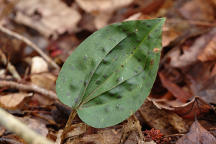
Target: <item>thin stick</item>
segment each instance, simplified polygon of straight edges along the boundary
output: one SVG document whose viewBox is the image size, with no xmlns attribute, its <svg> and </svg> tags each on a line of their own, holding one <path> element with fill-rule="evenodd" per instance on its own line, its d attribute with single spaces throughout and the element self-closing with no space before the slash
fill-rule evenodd
<svg viewBox="0 0 216 144">
<path fill-rule="evenodd" d="M 0 50 L 0 61 L 2 61 L 5 66 L 6 64 L 9 71 L 16 80 L 21 80 L 21 78 L 18 72 L 17 72 L 15 67 L 8 61 L 7 60 L 7 59 L 4 53 Z"/>
<path fill-rule="evenodd" d="M 67 132 L 69 132 L 70 128 L 70 127 L 72 124 L 74 117 L 75 119 L 76 113 L 77 115 L 76 109 L 73 109 L 71 112 L 65 127 L 62 133 L 61 138 L 61 143 L 59 144 L 63 144 L 64 142 L 64 140 L 66 136 Z"/>
<path fill-rule="evenodd" d="M 18 120 L 13 116 L 1 108 L 0 109 L 0 124 L 4 127 L 10 131 L 14 132 L 16 134 L 24 139 L 27 143 L 32 144 L 54 144 L 54 143 L 42 136 L 38 134 L 29 128 L 24 124 Z"/>
<path fill-rule="evenodd" d="M 46 96 L 51 99 L 57 99 L 57 97 L 55 93 L 49 90 L 47 90 L 43 88 L 39 87 L 36 85 L 27 85 L 11 81 L 0 81 L 0 87 L 4 87 L 15 88 L 21 90 L 28 91 L 32 91 L 43 95 Z"/>
<path fill-rule="evenodd" d="M 25 37 L 21 35 L 6 28 L 0 25 L 0 31 L 4 33 L 17 39 L 22 41 L 31 47 L 43 57 L 50 65 L 59 70 L 60 69 L 58 65 L 48 56 L 36 45 L 28 39 Z"/>
</svg>

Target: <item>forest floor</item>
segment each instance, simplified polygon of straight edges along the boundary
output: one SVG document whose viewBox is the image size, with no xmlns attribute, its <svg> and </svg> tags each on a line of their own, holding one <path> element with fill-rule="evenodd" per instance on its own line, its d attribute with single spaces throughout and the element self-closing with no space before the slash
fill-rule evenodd
<svg viewBox="0 0 216 144">
<path fill-rule="evenodd" d="M 126 20 L 149 19 L 161 17 L 166 17 L 166 21 L 163 28 L 162 41 L 163 49 L 158 74 L 151 93 L 138 111 L 128 119 L 115 126 L 102 129 L 97 129 L 89 126 L 84 123 L 76 116 L 71 127 L 71 131 L 66 136 L 65 144 L 169 144 L 197 144 L 201 143 L 208 144 L 216 144 L 216 0 L 120 0 L 5 0 L 0 0 L 0 107 L 24 123 L 29 127 L 41 135 L 54 141 L 58 141 L 60 135 L 68 119 L 71 109 L 60 103 L 56 96 L 55 89 L 56 80 L 60 69 L 66 59 L 83 40 L 97 30 L 109 24 Z M 25 144 L 26 142 L 20 137 L 14 133 L 6 129 L 4 125 L 0 125 L 0 144 Z"/>
</svg>

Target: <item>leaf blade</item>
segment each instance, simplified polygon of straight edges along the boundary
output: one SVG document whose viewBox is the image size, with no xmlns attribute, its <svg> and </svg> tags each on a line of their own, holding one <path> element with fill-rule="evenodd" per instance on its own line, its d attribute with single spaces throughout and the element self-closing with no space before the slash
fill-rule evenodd
<svg viewBox="0 0 216 144">
<path fill-rule="evenodd" d="M 120 33 L 116 38 L 116 34 L 113 34 L 111 38 L 114 39 L 118 38 L 117 42 L 112 44 L 112 48 L 98 60 L 96 65 L 90 67 L 87 73 L 92 72 L 91 74 L 85 74 L 84 80 L 88 82 L 86 85 L 79 89 L 79 96 L 75 92 L 71 98 L 72 101 L 75 97 L 79 97 L 78 104 L 69 105 L 76 108 L 79 116 L 83 121 L 92 126 L 97 128 L 101 128 L 113 125 L 119 123 L 128 117 L 138 109 L 144 101 L 144 100 L 148 95 L 154 82 L 159 64 L 160 54 L 154 51 L 154 48 L 161 49 L 161 28 L 165 20 L 166 19 L 154 19 L 152 20 L 144 20 L 124 22 L 112 25 L 117 29 L 114 29 Z M 66 60 L 70 61 L 62 67 L 69 67 L 70 63 L 75 62 L 72 60 Z M 68 100 L 64 100 L 64 96 L 60 99 L 63 103 L 68 104 Z M 93 47 L 89 47 L 90 51 L 94 51 L 97 53 Z M 77 51 L 83 51 L 82 47 L 79 46 Z M 63 69 L 62 76 L 67 69 Z M 62 82 L 58 85 L 60 86 L 65 83 Z M 93 39 L 86 39 L 87 42 Z M 73 52 L 71 57 L 76 55 Z M 114 27 L 105 27 L 111 29 Z M 98 36 L 97 38 L 98 42 L 100 39 Z M 102 32 L 100 29 L 98 33 Z"/>
</svg>

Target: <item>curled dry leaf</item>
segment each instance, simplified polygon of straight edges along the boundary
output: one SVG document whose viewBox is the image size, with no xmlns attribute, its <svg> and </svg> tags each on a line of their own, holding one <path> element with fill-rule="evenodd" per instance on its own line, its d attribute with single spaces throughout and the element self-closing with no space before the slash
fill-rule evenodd
<svg viewBox="0 0 216 144">
<path fill-rule="evenodd" d="M 2 96 L 0 96 L 0 105 L 2 108 L 9 109 L 15 109 L 21 106 L 26 102 L 25 100 L 33 95 L 32 93 L 16 93 L 14 94 L 10 94 Z"/>
<path fill-rule="evenodd" d="M 200 125 L 198 121 L 195 121 L 190 128 L 190 131 L 185 135 L 178 140 L 176 144 L 214 144 L 216 143 L 216 139 L 213 135 Z"/>
<path fill-rule="evenodd" d="M 211 108 L 205 101 L 198 97 L 196 97 L 191 100 L 191 98 L 194 96 L 189 93 L 185 91 L 177 85 L 166 78 L 162 72 L 160 72 L 159 75 L 161 81 L 163 86 L 170 92 L 161 98 L 156 99 L 151 97 L 148 98 L 159 108 L 161 108 L 177 112 L 180 115 L 185 118 L 191 118 L 193 119 L 195 115 L 198 115 L 202 113 L 207 112 Z M 168 96 L 167 95 L 169 94 L 172 94 Z M 175 96 L 174 97 L 174 98 L 171 97 Z"/>
<path fill-rule="evenodd" d="M 52 2 L 49 1 L 51 0 L 42 0 L 44 1 L 38 0 L 21 0 L 16 6 L 16 14 L 15 21 L 22 24 L 26 25 L 38 31 L 42 34 L 47 37 L 52 36 L 55 38 L 60 34 L 61 34 L 68 31 L 70 32 L 75 30 L 77 24 L 81 18 L 80 14 L 73 8 L 68 6 L 61 1 L 57 0 L 52 0 Z"/>
<path fill-rule="evenodd" d="M 179 115 L 184 118 L 190 119 L 194 119 L 195 117 L 207 112 L 211 109 L 211 106 L 208 104 L 203 100 L 199 97 L 195 97 L 190 101 L 186 103 L 183 103 L 176 100 L 158 99 L 151 98 L 147 98 L 151 101 L 152 101 L 155 106 L 160 109 L 164 109 L 169 110 L 175 112 Z"/>
<path fill-rule="evenodd" d="M 199 97 L 194 97 L 191 101 L 182 105 L 178 106 L 173 106 L 173 107 L 175 110 L 175 112 L 182 116 L 182 117 L 190 119 L 194 119 L 197 116 L 204 113 L 208 112 L 211 108 L 212 107 Z"/>
</svg>

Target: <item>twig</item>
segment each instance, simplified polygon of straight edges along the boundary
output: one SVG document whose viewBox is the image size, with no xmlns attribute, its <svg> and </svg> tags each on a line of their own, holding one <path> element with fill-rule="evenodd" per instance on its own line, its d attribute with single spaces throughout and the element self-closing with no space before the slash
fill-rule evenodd
<svg viewBox="0 0 216 144">
<path fill-rule="evenodd" d="M 42 136 L 38 134 L 29 128 L 24 124 L 11 115 L 1 108 L 0 109 L 0 124 L 10 131 L 14 132 L 16 134 L 24 139 L 27 143 L 32 144 L 54 144 L 54 143 Z"/>
<path fill-rule="evenodd" d="M 50 65 L 59 70 L 60 69 L 58 65 L 48 56 L 36 45 L 28 39 L 25 37 L 21 35 L 6 28 L 0 25 L 0 31 L 6 34 L 22 41 L 31 47 L 43 57 Z"/>
<path fill-rule="evenodd" d="M 6 64 L 9 71 L 16 80 L 21 80 L 21 78 L 19 74 L 16 70 L 14 66 L 8 61 L 7 60 L 7 59 L 4 53 L 0 50 L 0 61 L 2 61 L 5 66 Z"/>
<path fill-rule="evenodd" d="M 55 93 L 49 90 L 47 90 L 43 88 L 39 87 L 36 85 L 27 85 L 11 81 L 0 81 L 0 87 L 6 87 L 15 88 L 21 90 L 28 91 L 32 91 L 43 95 L 46 96 L 51 99 L 57 99 L 57 97 Z"/>
</svg>

